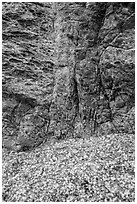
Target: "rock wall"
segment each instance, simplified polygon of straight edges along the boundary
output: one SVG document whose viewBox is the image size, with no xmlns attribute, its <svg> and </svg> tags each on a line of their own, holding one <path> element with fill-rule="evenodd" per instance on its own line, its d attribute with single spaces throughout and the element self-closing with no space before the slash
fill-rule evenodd
<svg viewBox="0 0 137 204">
<path fill-rule="evenodd" d="M 126 122 L 127 131 L 133 131 L 134 121 L 134 114 L 132 114 L 135 101 L 134 84 L 135 65 L 134 56 L 135 7 L 134 3 L 117 3 L 69 2 L 51 3 L 5 2 L 3 5 L 2 16 L 3 32 L 3 130 L 3 136 L 15 135 L 18 141 L 22 141 L 23 134 L 29 139 L 33 133 L 35 143 L 39 144 L 49 133 L 58 138 L 83 136 L 90 135 L 97 131 L 103 131 L 104 126 L 108 126 L 105 129 L 124 131 Z M 128 112 L 132 116 L 131 125 L 125 118 Z M 32 128 L 28 128 L 30 122 Z M 37 122 L 33 119 L 37 117 Z M 121 128 L 118 124 L 123 124 Z M 41 126 L 37 127 L 40 122 Z"/>
<path fill-rule="evenodd" d="M 54 50 L 54 13 L 52 10 L 52 4 L 48 3 L 28 3 L 4 2 L 2 10 L 3 13 L 2 18 L 3 40 L 3 61 L 2 59 L 3 67 L 3 113 L 3 136 L 17 136 L 20 131 L 24 126 L 25 132 L 29 128 L 25 126 L 26 122 L 25 121 L 23 125 L 24 118 L 29 118 L 25 115 L 34 113 L 39 118 L 43 117 L 43 120 L 47 121 L 47 115 L 41 116 L 44 112 L 38 111 L 37 112 L 38 106 L 41 111 L 41 106 L 45 107 L 46 114 L 48 110 L 53 97 L 52 96 L 53 89 L 54 85 Z"/>
</svg>

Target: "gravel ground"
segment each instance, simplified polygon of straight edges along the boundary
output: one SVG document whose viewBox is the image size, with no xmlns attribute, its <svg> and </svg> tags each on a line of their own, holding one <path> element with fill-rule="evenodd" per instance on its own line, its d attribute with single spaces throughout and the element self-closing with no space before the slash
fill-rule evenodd
<svg viewBox="0 0 137 204">
<path fill-rule="evenodd" d="M 52 141 L 42 145 L 34 150 L 27 152 L 9 152 L 5 149 L 3 149 L 3 201 L 10 202 L 57 202 L 70 201 L 99 202 L 103 201 L 126 202 L 135 202 L 135 174 L 134 170 L 135 162 L 135 146 L 134 148 L 135 140 L 134 135 L 130 134 L 112 134 L 107 136 L 97 137 L 92 137 L 89 139 L 70 139 L 63 141 L 56 142 Z"/>
</svg>

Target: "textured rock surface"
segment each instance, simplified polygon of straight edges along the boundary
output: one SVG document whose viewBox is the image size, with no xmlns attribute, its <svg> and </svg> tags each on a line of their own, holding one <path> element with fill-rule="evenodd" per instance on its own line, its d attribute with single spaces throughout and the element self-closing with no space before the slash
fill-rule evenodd
<svg viewBox="0 0 137 204">
<path fill-rule="evenodd" d="M 135 67 L 134 54 L 134 40 L 135 12 L 134 3 L 89 3 L 84 2 L 78 3 L 71 2 L 63 3 L 5 2 L 2 9 L 3 39 L 3 121 L 3 138 L 11 136 L 21 142 L 25 142 L 37 144 L 44 140 L 48 132 L 53 133 L 55 137 L 62 138 L 71 136 L 90 135 L 101 128 L 108 127 L 113 126 L 109 130 L 120 131 L 134 132 L 134 105 L 135 101 L 134 84 Z M 126 117 L 127 113 L 132 116 L 130 120 Z M 119 126 L 119 121 L 123 121 L 121 124 L 121 129 Z"/>
<path fill-rule="evenodd" d="M 49 3 L 15 3 L 12 2 L 8 3 L 3 3 L 3 48 L 3 115 L 5 128 L 4 129 L 6 134 L 2 134 L 7 136 L 7 127 L 12 126 L 11 128 L 16 136 L 19 130 L 19 137 L 24 134 L 23 127 L 28 130 L 28 124 L 25 128 L 26 121 L 31 125 L 31 129 L 35 130 L 33 133 L 37 133 L 37 129 L 35 126 L 36 124 L 32 122 L 33 113 L 35 113 L 34 116 L 39 114 L 36 112 L 37 106 L 42 106 L 49 103 L 52 99 L 52 95 L 54 83 L 54 77 L 53 73 L 54 61 L 53 62 L 54 50 L 53 23 L 54 15 L 52 11 L 52 5 Z M 31 114 L 29 121 L 26 115 Z M 33 135 L 30 129 L 29 135 Z M 41 109 L 39 115 L 43 114 Z M 47 117 L 44 115 L 44 121 Z M 28 113 L 29 110 L 32 113 Z M 46 112 L 46 106 L 45 109 Z"/>
</svg>

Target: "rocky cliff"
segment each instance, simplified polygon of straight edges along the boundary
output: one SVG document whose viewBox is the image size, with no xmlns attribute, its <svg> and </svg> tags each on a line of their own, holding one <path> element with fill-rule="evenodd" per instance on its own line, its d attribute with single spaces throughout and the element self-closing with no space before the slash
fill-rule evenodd
<svg viewBox="0 0 137 204">
<path fill-rule="evenodd" d="M 135 3 L 126 3 L 68 2 L 52 3 L 4 2 L 2 10 L 3 48 L 2 53 L 3 58 L 2 62 L 3 76 L 3 139 L 14 138 L 15 144 L 24 144 L 23 147 L 26 146 L 38 145 L 49 137 L 53 136 L 59 139 L 69 137 L 82 137 L 90 136 L 94 133 L 100 134 L 112 132 L 113 131 L 134 132 L 135 80 L 135 62 L 134 58 L 135 50 L 134 40 L 135 30 Z"/>
</svg>

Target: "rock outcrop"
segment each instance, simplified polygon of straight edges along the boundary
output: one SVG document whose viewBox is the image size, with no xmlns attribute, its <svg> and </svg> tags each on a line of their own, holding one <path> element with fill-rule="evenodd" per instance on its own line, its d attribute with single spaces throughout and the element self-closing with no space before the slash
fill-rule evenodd
<svg viewBox="0 0 137 204">
<path fill-rule="evenodd" d="M 29 2 L 3 2 L 2 14 L 3 38 L 3 58 L 2 62 L 3 76 L 3 138 L 11 137 L 16 139 L 19 143 L 31 144 L 31 146 L 40 144 L 47 136 L 50 133 L 58 138 L 83 136 L 90 135 L 99 130 L 105 131 L 103 127 L 107 126 L 107 131 L 114 129 L 118 131 L 124 131 L 125 126 L 128 132 L 134 132 L 134 114 L 129 113 L 134 111 L 135 101 L 135 82 L 134 78 L 135 72 L 135 63 L 134 58 L 135 50 L 134 46 L 135 16 L 135 6 L 134 2 L 128 3 L 118 3 L 66 2 L 55 3 Z M 126 114 L 132 115 L 132 119 L 126 119 Z M 120 127 L 120 120 L 123 125 Z"/>
</svg>

